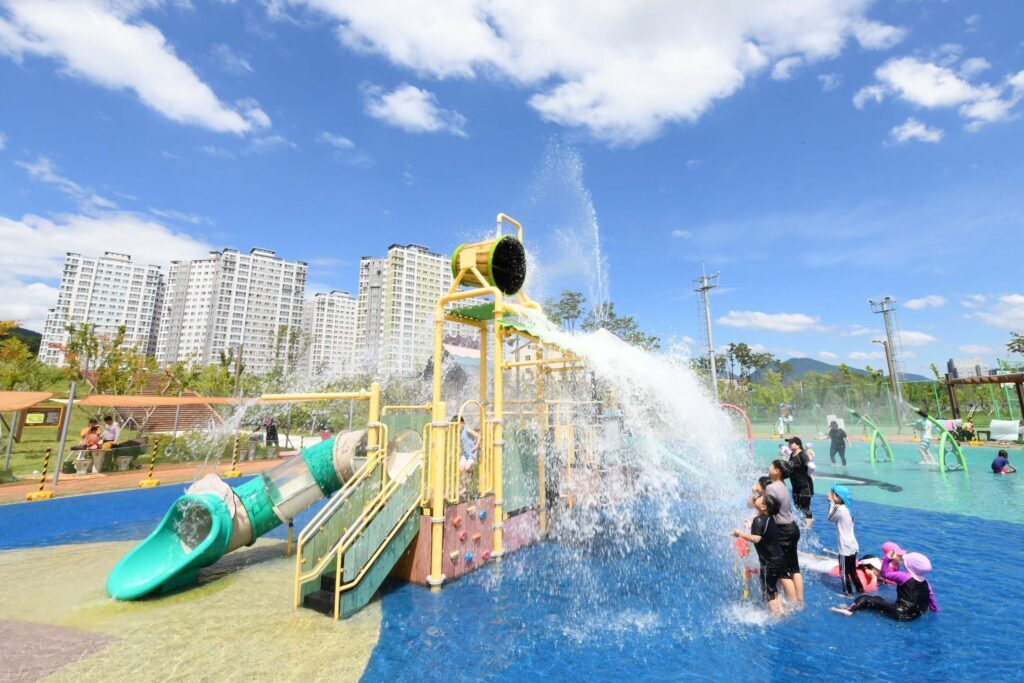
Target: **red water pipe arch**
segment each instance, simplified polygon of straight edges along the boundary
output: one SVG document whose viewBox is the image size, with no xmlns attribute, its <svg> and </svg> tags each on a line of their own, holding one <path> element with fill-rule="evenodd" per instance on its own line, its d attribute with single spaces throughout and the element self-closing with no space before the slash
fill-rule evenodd
<svg viewBox="0 0 1024 683">
<path fill-rule="evenodd" d="M 747 432 L 749 453 L 752 457 L 754 454 L 754 450 L 753 437 L 751 423 L 747 414 L 743 409 L 733 404 L 724 403 L 720 405 L 724 409 L 730 409 L 740 414 L 745 421 Z"/>
</svg>

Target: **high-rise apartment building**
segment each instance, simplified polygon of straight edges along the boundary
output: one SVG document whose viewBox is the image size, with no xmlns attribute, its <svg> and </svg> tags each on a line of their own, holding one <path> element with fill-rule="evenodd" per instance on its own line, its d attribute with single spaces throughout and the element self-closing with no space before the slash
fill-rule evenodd
<svg viewBox="0 0 1024 683">
<path fill-rule="evenodd" d="M 352 375 L 355 371 L 357 300 L 344 291 L 333 291 L 314 294 L 312 301 L 307 302 L 307 329 L 309 334 L 308 369 L 311 374 L 322 373 L 330 377 Z"/>
<path fill-rule="evenodd" d="M 93 258 L 70 252 L 66 256 L 56 306 L 48 312 L 40 347 L 39 358 L 44 363 L 60 366 L 65 364 L 64 347 L 68 340 L 67 326 L 74 324 L 93 324 L 98 335 L 114 336 L 120 326 L 126 327 L 125 344 L 149 355 L 154 353 L 156 325 L 163 288 L 163 278 L 159 266 L 134 264 L 129 255 L 107 251 L 102 257 Z"/>
<path fill-rule="evenodd" d="M 248 255 L 226 248 L 206 259 L 173 262 L 169 270 L 156 345 L 156 357 L 163 365 L 185 360 L 204 365 L 216 362 L 221 352 L 240 354 L 247 372 L 262 373 L 280 366 L 289 371 L 296 368 L 288 367 L 296 353 L 289 349 L 289 343 L 302 329 L 304 299 L 308 266 L 305 262 L 290 262 L 277 257 L 274 251 L 253 248 Z"/>
<path fill-rule="evenodd" d="M 361 258 L 357 324 L 357 362 L 362 370 L 387 376 L 409 376 L 422 371 L 433 350 L 433 323 L 435 306 L 439 297 L 446 293 L 452 282 L 450 259 L 421 246 L 392 244 L 384 258 Z"/>
<path fill-rule="evenodd" d="M 965 359 L 949 359 L 947 363 L 947 369 L 952 378 L 981 377 L 989 375 L 988 364 L 983 360 L 977 357 Z"/>
</svg>

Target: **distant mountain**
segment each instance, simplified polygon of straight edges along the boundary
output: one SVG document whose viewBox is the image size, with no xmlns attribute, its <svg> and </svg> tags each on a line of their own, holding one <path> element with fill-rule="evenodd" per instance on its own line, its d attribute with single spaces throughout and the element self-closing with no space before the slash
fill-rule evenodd
<svg viewBox="0 0 1024 683">
<path fill-rule="evenodd" d="M 37 332 L 23 328 L 17 327 L 11 330 L 9 334 L 19 338 L 26 344 L 33 355 L 37 355 L 40 347 L 42 334 Z"/>
<path fill-rule="evenodd" d="M 789 380 L 798 380 L 803 378 L 806 373 L 811 372 L 818 372 L 831 374 L 838 371 L 838 365 L 833 365 L 811 358 L 792 358 L 785 361 L 792 369 L 792 374 L 788 375 Z M 923 376 L 915 374 L 906 374 L 906 379 L 912 381 L 926 380 L 927 378 Z M 858 375 L 867 375 L 865 370 L 853 367 L 848 365 L 852 373 Z"/>
</svg>

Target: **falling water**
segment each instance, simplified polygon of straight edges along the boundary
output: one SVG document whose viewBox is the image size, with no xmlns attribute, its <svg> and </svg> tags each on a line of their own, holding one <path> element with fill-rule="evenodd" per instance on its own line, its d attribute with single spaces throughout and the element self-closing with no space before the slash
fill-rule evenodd
<svg viewBox="0 0 1024 683">
<path fill-rule="evenodd" d="M 608 268 L 601 244 L 599 223 L 591 195 L 584 182 L 584 162 L 578 149 L 553 140 L 547 147 L 542 161 L 528 190 L 526 199 L 520 211 L 525 225 L 529 226 L 528 238 L 532 258 L 528 286 L 535 293 L 556 296 L 562 288 L 583 286 L 590 306 L 600 310 L 609 300 Z"/>
</svg>

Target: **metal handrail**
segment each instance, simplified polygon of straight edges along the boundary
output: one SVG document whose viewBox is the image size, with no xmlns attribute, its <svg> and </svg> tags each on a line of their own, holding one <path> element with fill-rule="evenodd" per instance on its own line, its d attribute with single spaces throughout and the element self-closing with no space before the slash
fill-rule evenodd
<svg viewBox="0 0 1024 683">
<path fill-rule="evenodd" d="M 408 477 L 412 466 L 423 466 L 424 455 L 421 450 L 418 456 L 411 459 L 405 466 L 398 477 L 391 479 L 370 505 L 365 508 L 355 522 L 342 537 L 330 554 L 336 562 L 334 608 L 334 620 L 339 620 L 340 596 L 343 591 L 348 590 L 358 583 L 390 542 L 404 523 L 419 504 L 419 499 L 414 502 L 377 548 L 354 579 L 346 584 L 340 584 L 343 572 L 342 559 L 354 542 L 358 539 L 380 511 L 384 508 Z"/>
<path fill-rule="evenodd" d="M 364 464 L 345 485 L 340 494 L 331 499 L 310 521 L 301 531 L 296 542 L 296 569 L 294 591 L 295 606 L 299 607 L 302 584 L 320 575 L 329 562 L 332 552 L 327 552 L 308 572 L 302 573 L 303 549 L 316 535 L 322 531 L 328 519 L 334 515 L 348 500 L 361 484 L 368 480 L 376 467 L 380 466 L 382 470 L 382 492 L 387 482 L 387 427 L 381 423 L 371 423 L 366 427 L 379 430 L 377 447 Z"/>
</svg>

